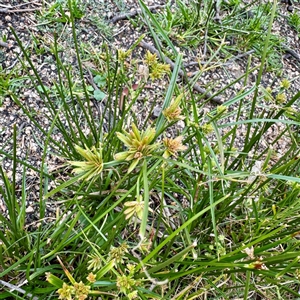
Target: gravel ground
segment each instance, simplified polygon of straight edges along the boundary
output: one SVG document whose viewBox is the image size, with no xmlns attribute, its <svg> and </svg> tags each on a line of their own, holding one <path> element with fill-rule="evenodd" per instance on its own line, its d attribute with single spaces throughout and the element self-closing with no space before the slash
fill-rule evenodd
<svg viewBox="0 0 300 300">
<path fill-rule="evenodd" d="M 50 88 L 57 75 L 54 58 L 49 49 L 54 40 L 53 31 L 59 32 L 58 43 L 64 50 L 63 58 L 65 63 L 76 66 L 75 54 L 71 40 L 71 28 L 67 23 L 55 22 L 48 22 L 51 18 L 48 7 L 48 3 L 40 1 L 2 0 L 0 6 L 0 39 L 6 37 L 6 44 L 0 42 L 0 62 L 4 71 L 13 70 L 19 77 L 10 88 L 18 95 L 20 101 L 31 110 L 35 112 L 36 120 L 47 130 L 50 125 L 48 112 L 38 94 L 34 89 L 24 70 L 18 61 L 18 57 L 23 55 L 10 29 L 12 26 L 25 47 L 31 51 L 31 58 L 40 74 L 44 84 Z M 146 29 L 142 21 L 136 28 L 127 19 L 114 22 L 108 22 L 114 17 L 126 12 L 132 12 L 138 7 L 136 1 L 124 1 L 122 6 L 120 1 L 113 1 L 103 4 L 104 1 L 89 0 L 84 2 L 88 13 L 82 19 L 77 20 L 78 40 L 96 51 L 106 42 L 113 49 L 121 48 L 128 49 Z M 24 114 L 19 106 L 15 104 L 12 98 L 5 93 L 1 96 L 0 117 L 0 149 L 12 154 L 12 139 L 14 125 L 16 129 L 17 151 L 17 157 L 40 169 L 43 149 L 42 147 L 45 137 Z M 299 37 L 287 23 L 288 7 L 284 4 L 279 4 L 280 16 L 279 21 L 274 23 L 273 32 L 287 39 L 284 48 L 281 52 L 282 73 L 280 77 L 271 72 L 265 72 L 262 82 L 264 86 L 278 86 L 283 77 L 291 80 L 290 96 L 300 90 L 300 59 L 297 55 L 300 51 Z M 203 73 L 197 83 L 204 88 L 214 83 L 213 92 L 223 88 L 246 71 L 247 55 L 239 59 L 233 59 L 222 66 Z M 39 221 L 38 209 L 39 201 L 39 179 L 38 172 L 27 170 L 27 225 L 37 225 Z M 159 108 L 166 90 L 166 82 L 160 81 L 144 92 L 149 99 L 156 99 Z M 203 54 L 203 48 L 193 51 L 181 49 L 184 54 L 183 59 L 186 66 L 194 62 Z M 220 95 L 222 101 L 226 101 L 238 93 L 242 87 L 242 82 L 238 81 Z M 272 135 L 277 136 L 282 128 L 274 125 L 266 137 L 266 141 L 262 141 L 262 147 L 268 147 L 272 140 Z M 47 160 L 48 170 L 54 169 L 61 165 L 61 160 L 54 155 L 48 155 Z M 0 161 L 9 178 L 12 174 L 12 162 L 0 154 Z M 55 201 L 48 201 L 46 218 L 54 218 L 57 207 Z M 151 106 L 141 102 L 135 109 L 143 116 Z M 249 75 L 247 83 L 248 87 L 252 86 L 257 76 L 257 70 Z M 17 169 L 17 188 L 21 189 L 22 167 Z M 137 59 L 141 59 L 145 50 L 139 47 L 135 50 L 134 55 Z M 164 5 L 166 1 L 147 1 L 146 5 Z M 0 197 L 0 213 L 6 214 L 6 207 Z M 276 149 L 280 156 L 281 149 L 285 147 L 286 140 L 279 144 Z M 252 60 L 252 67 L 259 65 L 260 59 L 256 58 Z M 215 104 L 207 102 L 206 108 L 209 112 Z M 189 72 L 197 71 L 197 66 L 185 68 Z M 299 12 L 300 4 L 295 1 L 293 8 Z M 105 16 L 106 22 L 100 20 L 98 15 Z M 59 141 L 63 138 L 57 133 L 55 138 Z M 145 42 L 152 42 L 150 37 L 146 37 Z M 238 136 L 243 137 L 243 127 Z M 257 111 L 263 110 L 263 104 Z M 179 126 L 184 127 L 183 121 Z M 93 64 L 87 60 L 86 64 Z M 41 14 L 36 12 L 40 10 Z"/>
</svg>

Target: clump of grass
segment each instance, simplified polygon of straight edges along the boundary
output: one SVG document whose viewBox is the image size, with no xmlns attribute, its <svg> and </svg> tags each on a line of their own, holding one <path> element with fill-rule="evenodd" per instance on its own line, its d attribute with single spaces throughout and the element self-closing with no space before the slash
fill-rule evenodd
<svg viewBox="0 0 300 300">
<path fill-rule="evenodd" d="M 11 277 L 16 281 L 25 276 L 28 281 L 23 291 L 46 298 L 75 299 L 119 298 L 134 299 L 193 299 L 207 296 L 213 298 L 258 297 L 297 297 L 299 280 L 298 251 L 300 181 L 299 177 L 299 134 L 295 128 L 300 122 L 284 117 L 300 97 L 300 92 L 288 99 L 279 99 L 290 86 L 285 79 L 276 90 L 261 89 L 261 77 L 270 38 L 270 24 L 258 79 L 253 87 L 245 90 L 230 100 L 208 112 L 204 112 L 204 106 L 188 87 L 177 83 L 177 76 L 182 63 L 182 56 L 175 51 L 176 64 L 170 77 L 166 71 L 159 75 L 168 77 L 164 100 L 158 118 L 154 120 L 148 114 L 142 118 L 132 108 L 141 100 L 144 85 L 158 79 L 145 77 L 132 92 L 128 92 L 129 73 L 137 68 L 129 58 L 135 48 L 117 51 L 116 56 L 107 48 L 96 59 L 102 70 L 94 70 L 94 80 L 98 73 L 104 74 L 101 87 L 105 96 L 102 116 L 97 118 L 89 97 L 98 98 L 86 84 L 81 56 L 76 39 L 72 0 L 68 0 L 79 71 L 79 78 L 73 78 L 64 64 L 55 43 L 53 47 L 59 74 L 58 81 L 53 84 L 60 101 L 54 104 L 50 90 L 45 88 L 28 54 L 23 48 L 25 59 L 33 71 L 32 82 L 48 110 L 51 127 L 47 130 L 35 120 L 30 110 L 13 94 L 15 101 L 45 137 L 40 176 L 40 225 L 36 231 L 28 232 L 24 227 L 24 212 L 26 201 L 26 173 L 24 168 L 21 198 L 15 188 L 16 165 L 20 164 L 29 169 L 34 167 L 16 159 L 16 144 L 12 155 L 0 150 L 14 164 L 12 182 L 0 167 L 5 186 L 0 192 L 9 210 L 10 221 L 1 215 L 1 234 L 0 278 Z M 47 156 L 50 150 L 65 159 L 64 181 L 58 175 L 47 173 Z M 60 203 L 56 217 L 50 222 L 44 222 L 45 202 L 50 198 Z M 260 146 L 268 131 L 278 124 L 284 125 L 267 147 Z M 278 160 L 272 148 L 283 140 L 289 142 Z M 18 291 L 5 289 L 4 296 L 17 296 Z M 160 35 L 172 50 L 171 42 L 163 31 Z M 147 54 L 148 68 L 150 59 L 157 67 L 158 59 Z M 56 181 L 56 188 L 48 191 L 48 181 Z M 62 135 L 61 143 L 55 139 L 54 130 Z M 263 107 L 264 111 L 255 117 L 256 107 Z M 73 89 L 75 81 L 81 82 L 75 94 Z M 244 139 L 240 137 L 241 127 L 246 127 Z M 149 14 L 149 26 L 157 25 Z M 263 101 L 267 98 L 273 104 L 266 107 Z M 185 123 L 184 127 L 177 126 L 179 121 Z M 128 97 L 124 100 L 124 90 Z"/>
<path fill-rule="evenodd" d="M 289 15 L 288 19 L 289 25 L 293 27 L 296 32 L 300 33 L 300 16 L 299 12 L 296 11 L 294 12 L 293 13 Z"/>
<path fill-rule="evenodd" d="M 232 55 L 236 52 L 254 50 L 257 57 L 261 57 L 265 43 L 266 31 L 270 18 L 272 3 L 266 3 L 263 4 L 256 1 L 251 1 L 246 5 L 241 1 L 223 1 L 216 3 L 212 1 L 190 1 L 188 4 L 183 1 L 176 1 L 174 4 L 169 6 L 155 17 L 154 30 L 160 39 L 164 40 L 169 47 L 170 46 L 165 39 L 166 35 L 175 45 L 191 50 L 204 49 L 198 54 L 204 56 L 209 53 L 212 57 L 217 50 L 225 57 Z M 279 52 L 280 46 L 284 39 L 276 35 L 271 35 L 268 51 L 268 60 L 266 64 L 267 71 L 277 71 L 282 69 L 281 56 Z"/>
</svg>

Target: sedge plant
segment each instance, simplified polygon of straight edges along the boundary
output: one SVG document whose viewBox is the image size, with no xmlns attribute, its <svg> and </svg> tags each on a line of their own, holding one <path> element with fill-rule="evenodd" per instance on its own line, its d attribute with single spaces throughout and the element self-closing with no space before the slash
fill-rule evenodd
<svg viewBox="0 0 300 300">
<path fill-rule="evenodd" d="M 74 70 L 65 65 L 55 39 L 53 49 L 59 77 L 53 83 L 54 94 L 44 86 L 39 73 L 19 40 L 24 56 L 22 64 L 49 113 L 50 128 L 44 128 L 17 95 L 11 96 L 35 126 L 44 134 L 42 160 L 42 167 L 38 169 L 18 159 L 15 138 L 13 154 L 0 150 L 6 158 L 12 160 L 15 172 L 17 165 L 23 166 L 22 192 L 15 191 L 16 178 L 11 178 L 0 168 L 1 179 L 5 184 L 0 191 L 8 209 L 8 216 L 1 215 L 0 277 L 18 281 L 25 277 L 27 283 L 22 286 L 22 297 L 33 296 L 43 299 L 113 299 L 200 299 L 204 297 L 229 299 L 254 297 L 285 298 L 297 297 L 299 281 L 299 197 L 300 193 L 299 166 L 299 117 L 295 105 L 300 97 L 299 91 L 290 98 L 277 95 L 287 95 L 291 83 L 289 79 L 282 80 L 281 84 L 271 90 L 262 87 L 260 75 L 255 84 L 248 88 L 246 79 L 242 91 L 221 105 L 206 111 L 202 96 L 192 92 L 191 86 L 177 82 L 183 59 L 156 18 L 141 0 L 141 8 L 153 38 L 169 46 L 175 61 L 172 72 L 166 64 L 153 54 L 147 52 L 138 60 L 132 59 L 137 43 L 129 49 L 114 51 L 105 46 L 96 58 L 100 70 L 90 70 L 98 84 L 100 73 L 104 96 L 101 116 L 97 115 L 92 101 L 99 101 L 86 82 L 87 71 L 82 62 L 75 29 L 76 18 L 73 1 L 69 0 L 68 7 L 78 68 Z M 39 202 L 40 218 L 39 226 L 30 230 L 25 226 L 24 212 L 26 201 L 26 172 L 28 168 L 39 172 Z M 167 82 L 159 115 L 155 120 L 148 115 L 141 118 L 135 109 L 144 98 L 145 85 Z M 55 173 L 48 172 L 47 163 L 49 154 L 60 157 L 63 163 Z M 134 87 L 129 78 L 138 74 L 137 63 L 149 70 L 149 77 L 145 76 Z M 57 208 L 55 216 L 46 220 L 46 206 L 56 202 Z M 266 136 L 276 125 L 280 129 L 275 137 L 265 145 Z M 20 297 L 20 291 L 5 287 L 4 296 Z M 279 157 L 273 149 L 284 140 L 286 147 Z M 244 138 L 240 138 L 239 132 L 246 129 Z M 181 1 L 181 11 L 189 6 Z M 251 72 L 250 65 L 242 79 Z M 74 81 L 81 82 L 74 91 Z M 61 137 L 60 142 L 54 137 L 58 132 Z M 266 44 L 264 54 L 269 50 Z"/>
</svg>

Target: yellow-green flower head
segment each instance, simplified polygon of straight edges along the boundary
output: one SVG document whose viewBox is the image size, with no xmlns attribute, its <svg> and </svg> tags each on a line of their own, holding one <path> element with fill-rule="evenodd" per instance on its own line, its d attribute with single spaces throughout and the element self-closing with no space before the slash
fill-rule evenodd
<svg viewBox="0 0 300 300">
<path fill-rule="evenodd" d="M 281 104 L 285 102 L 286 100 L 286 95 L 283 93 L 278 93 L 276 97 L 276 100 L 277 104 Z"/>
<path fill-rule="evenodd" d="M 103 169 L 102 150 L 101 148 L 97 149 L 93 146 L 92 148 L 88 148 L 85 144 L 85 149 L 81 148 L 80 146 L 76 145 L 75 148 L 78 153 L 86 160 L 84 161 L 69 161 L 69 165 L 70 164 L 76 168 L 73 169 L 73 173 L 82 175 L 82 179 L 86 180 L 90 180 L 96 176 L 100 175 Z"/>
<path fill-rule="evenodd" d="M 168 121 L 169 122 L 181 120 L 182 120 L 186 117 L 181 116 L 181 113 L 182 111 L 179 105 L 183 96 L 183 94 L 178 95 L 175 100 L 171 102 L 170 106 L 168 107 L 162 112 Z"/>
<path fill-rule="evenodd" d="M 92 273 L 89 273 L 89 274 L 86 279 L 91 283 L 97 282 L 96 281 L 96 275 Z"/>
<path fill-rule="evenodd" d="M 72 286 L 70 286 L 65 283 L 64 282 L 62 288 L 58 289 L 57 292 L 59 295 L 58 299 L 67 300 L 72 300 L 73 298 L 72 299 L 72 295 L 74 292 L 74 287 Z"/>
<path fill-rule="evenodd" d="M 133 264 L 127 264 L 127 269 L 129 273 L 130 274 L 134 274 L 135 272 L 135 267 L 137 267 Z"/>
<path fill-rule="evenodd" d="M 209 123 L 202 125 L 201 127 L 203 131 L 204 134 L 210 134 L 213 130 L 213 126 Z"/>
<path fill-rule="evenodd" d="M 117 286 L 122 293 L 126 294 L 136 285 L 136 281 L 132 278 L 132 275 L 127 275 L 127 277 L 124 273 L 124 275 L 118 276 L 117 279 Z"/>
<path fill-rule="evenodd" d="M 128 172 L 131 172 L 136 166 L 141 159 L 146 157 L 150 155 L 158 147 L 158 143 L 151 144 L 155 137 L 156 132 L 154 128 L 149 127 L 144 131 L 140 132 L 134 123 L 132 123 L 132 130 L 128 132 L 124 131 L 123 133 L 117 132 L 117 136 L 124 144 L 129 150 L 115 154 L 115 160 L 124 160 L 129 161 L 134 160 L 129 168 Z"/>
<path fill-rule="evenodd" d="M 118 58 L 119 62 L 123 62 L 130 56 L 131 52 L 131 50 L 127 50 L 127 51 L 123 49 L 119 49 L 117 50 L 118 52 Z"/>
<path fill-rule="evenodd" d="M 183 136 L 179 136 L 174 139 L 170 138 L 164 138 L 163 143 L 166 149 L 163 155 L 164 158 L 167 158 L 171 156 L 177 157 L 177 153 L 180 151 L 183 151 L 187 149 L 187 147 L 182 144 Z"/>
<path fill-rule="evenodd" d="M 267 101 L 273 101 L 274 103 L 274 100 L 272 96 L 272 92 L 273 92 L 271 87 L 269 85 L 264 91 L 264 99 Z"/>
<path fill-rule="evenodd" d="M 166 64 L 158 63 L 154 65 L 150 68 L 150 72 L 149 74 L 151 79 L 153 80 L 162 78 L 164 75 L 170 72 L 170 66 Z"/>
<path fill-rule="evenodd" d="M 270 95 L 271 94 L 273 90 L 272 89 L 269 85 L 266 89 L 266 93 L 267 91 Z"/>
<path fill-rule="evenodd" d="M 149 68 L 149 74 L 151 79 L 153 80 L 158 79 L 162 77 L 166 74 L 170 72 L 170 65 L 166 64 L 163 64 L 158 62 L 158 58 L 156 54 L 152 54 L 148 49 L 147 51 L 144 58 L 145 65 L 146 64 Z"/>
<path fill-rule="evenodd" d="M 157 64 L 158 60 L 157 56 L 156 54 L 152 54 L 148 49 L 147 51 L 144 58 L 145 63 L 150 67 L 156 64 Z"/>
<path fill-rule="evenodd" d="M 288 106 L 290 107 L 286 107 L 285 110 L 286 113 L 291 116 L 296 117 L 298 114 L 297 110 L 295 108 Z"/>
<path fill-rule="evenodd" d="M 127 295 L 129 300 L 136 299 L 138 298 L 138 294 L 137 290 L 136 290 L 132 292 Z"/>
<path fill-rule="evenodd" d="M 227 113 L 226 112 L 228 111 L 228 107 L 223 105 L 219 105 L 218 107 L 217 105 L 217 114 Z"/>
<path fill-rule="evenodd" d="M 280 84 L 281 87 L 285 89 L 289 89 L 289 88 L 291 84 L 289 80 L 285 78 L 285 79 L 282 80 Z"/>
<path fill-rule="evenodd" d="M 122 243 L 119 247 L 112 247 L 109 252 L 109 256 L 110 260 L 114 260 L 117 263 L 124 263 L 124 259 L 128 259 L 127 258 L 125 255 L 127 252 L 128 254 L 128 245 L 126 243 Z"/>
<path fill-rule="evenodd" d="M 74 285 L 74 289 L 75 299 L 79 299 L 82 300 L 86 299 L 90 290 L 90 286 L 85 285 L 82 281 L 78 283 L 75 283 Z"/>
<path fill-rule="evenodd" d="M 92 269 L 94 271 L 98 270 L 102 267 L 102 263 L 101 258 L 99 255 L 95 254 L 90 254 L 92 255 L 89 255 L 90 260 L 88 262 L 88 266 L 87 268 L 88 270 Z"/>
<path fill-rule="evenodd" d="M 126 208 L 126 210 L 124 212 L 125 216 L 126 219 L 130 219 L 131 217 L 135 215 L 141 220 L 142 218 L 143 213 L 144 209 L 144 203 L 142 195 L 140 195 L 137 197 L 137 201 L 129 201 L 124 204 L 124 205 Z"/>
</svg>

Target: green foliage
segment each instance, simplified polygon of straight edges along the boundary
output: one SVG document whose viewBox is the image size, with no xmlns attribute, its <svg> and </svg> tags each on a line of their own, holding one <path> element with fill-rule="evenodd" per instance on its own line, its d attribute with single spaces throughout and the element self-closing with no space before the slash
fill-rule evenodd
<svg viewBox="0 0 300 300">
<path fill-rule="evenodd" d="M 163 32 L 155 25 L 156 32 L 160 39 L 164 40 L 164 34 L 168 36 L 172 42 L 176 45 L 190 49 L 196 49 L 201 46 L 212 54 L 218 49 L 225 56 L 236 51 L 247 51 L 251 49 L 255 49 L 255 55 L 261 57 L 265 43 L 266 33 L 266 29 L 270 20 L 271 3 L 261 4 L 254 0 L 246 6 L 240 1 L 204 1 L 191 1 L 188 3 L 184 1 L 176 1 L 174 5 L 168 5 L 164 11 L 155 15 L 156 20 Z M 281 54 L 277 52 L 281 44 L 284 40 L 276 35 L 272 35 L 269 45 L 268 61 L 266 66 L 270 72 L 282 69 Z M 218 15 L 216 9 L 222 12 L 227 12 L 221 16 Z"/>
<path fill-rule="evenodd" d="M 10 96 L 13 93 L 17 92 L 20 88 L 24 86 L 24 81 L 29 78 L 22 76 L 18 76 L 17 71 L 13 69 L 12 71 L 2 69 L 1 65 L 0 68 L 0 106 L 2 105 L 3 101 L 6 96 Z"/>
<path fill-rule="evenodd" d="M 300 16 L 299 12 L 295 11 L 295 12 L 289 15 L 288 20 L 289 23 L 291 27 L 298 32 L 299 35 L 300 31 Z"/>
<path fill-rule="evenodd" d="M 42 162 L 39 170 L 17 158 L 16 130 L 14 130 L 14 148 L 10 154 L 0 148 L 0 153 L 12 162 L 13 170 L 10 179 L 0 165 L 0 193 L 8 212 L 8 218 L 0 213 L 0 278 L 13 278 L 16 285 L 20 278 L 26 278 L 21 297 L 29 293 L 41 299 L 85 299 L 89 297 L 93 299 L 154 299 L 249 298 L 254 294 L 271 299 L 297 297 L 299 281 L 299 261 L 300 203 L 299 114 L 294 107 L 300 97 L 300 92 L 288 98 L 291 81 L 283 79 L 280 85 L 271 89 L 262 87 L 261 80 L 274 41 L 270 32 L 277 5 L 259 8 L 255 21 L 245 21 L 255 36 L 266 42 L 258 47 L 262 55 L 262 63 L 255 83 L 250 89 L 245 80 L 241 92 L 223 104 L 206 112 L 201 95 L 195 95 L 187 85 L 178 82 L 178 74 L 182 65 L 182 55 L 177 53 L 172 41 L 171 30 L 176 26 L 177 33 L 207 31 L 210 49 L 218 48 L 214 58 L 227 52 L 228 48 L 220 42 L 221 25 L 214 21 L 212 1 L 193 2 L 191 6 L 182 0 L 177 2 L 179 10 L 172 16 L 170 8 L 156 18 L 140 3 L 152 35 L 168 45 L 176 59 L 172 74 L 166 70 L 148 80 L 148 76 L 141 76 L 138 84 L 131 81 L 138 76 L 138 64 L 152 72 L 154 67 L 167 65 L 149 52 L 138 61 L 131 57 L 138 42 L 129 49 L 113 51 L 103 46 L 97 55 L 93 55 L 93 67 L 89 69 L 82 61 L 84 55 L 77 41 L 75 22 L 79 14 L 74 1 L 68 0 L 68 6 L 78 70 L 73 70 L 64 63 L 56 39 L 52 47 L 59 79 L 49 87 L 45 86 L 29 55 L 16 35 L 24 56 L 22 65 L 47 109 L 50 127 L 47 131 L 34 117 L 34 113 L 12 91 L 11 96 L 35 126 L 44 134 Z M 39 225 L 31 230 L 26 226 L 27 170 L 33 170 L 39 173 Z M 169 83 L 163 90 L 164 99 L 157 119 L 153 119 L 149 109 L 140 117 L 139 104 L 151 106 L 144 94 L 147 85 L 160 82 L 162 75 Z M 63 166 L 53 174 L 48 171 L 46 158 L 49 153 L 59 156 L 64 162 Z M 58 210 L 52 219 L 45 219 L 46 201 L 57 202 Z M 23 166 L 21 188 L 16 190 L 16 166 Z M 229 33 L 242 42 L 248 35 L 233 28 Z M 279 125 L 281 129 L 265 146 L 266 134 Z M 273 149 L 282 141 L 287 142 L 279 157 Z M 230 1 L 227 8 L 238 12 L 240 1 Z M 12 291 L 6 287 L 5 296 L 19 297 L 20 290 Z M 194 47 L 192 39 L 185 38 L 185 46 Z M 87 83 L 86 77 L 90 70 L 93 82 Z M 208 16 L 208 21 L 202 23 L 201 14 Z M 212 39 L 212 28 L 216 29 L 216 39 Z M 56 137 L 57 132 L 63 137 L 60 142 Z M 248 66 L 245 76 L 252 70 Z M 241 128 L 247 131 L 240 135 Z"/>
<path fill-rule="evenodd" d="M 62 23 L 69 23 L 70 21 L 69 11 L 72 11 L 72 14 L 75 19 L 79 19 L 83 17 L 84 16 L 84 12 L 82 11 L 81 6 L 78 0 L 73 0 L 70 2 L 72 3 L 67 5 L 68 1 L 57 1 L 52 4 L 51 7 L 49 7 L 47 11 L 43 16 L 43 18 L 50 20 L 51 22 Z"/>
</svg>

